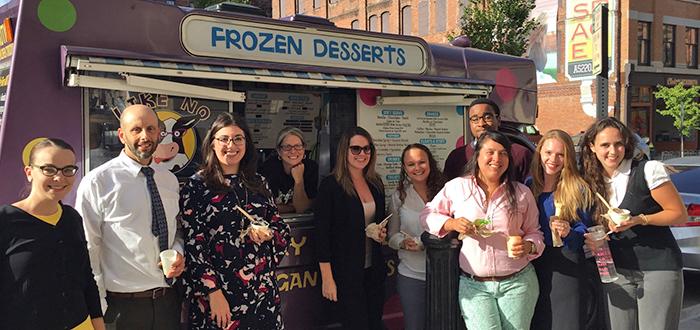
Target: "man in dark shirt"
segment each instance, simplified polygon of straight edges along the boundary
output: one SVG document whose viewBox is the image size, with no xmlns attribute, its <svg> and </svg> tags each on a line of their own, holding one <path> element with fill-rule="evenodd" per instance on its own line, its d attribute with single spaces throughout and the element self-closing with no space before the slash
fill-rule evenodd
<svg viewBox="0 0 700 330">
<path fill-rule="evenodd" d="M 485 131 L 489 129 L 494 130 L 498 130 L 500 123 L 500 110 L 496 103 L 491 100 L 484 98 L 478 98 L 471 103 L 469 107 L 468 117 L 469 127 L 474 140 L 464 146 L 458 147 L 451 152 L 445 162 L 444 170 L 444 174 L 447 180 L 463 175 L 465 170 L 466 165 L 474 153 L 474 148 L 477 138 Z M 511 150 L 514 168 L 515 179 L 520 182 L 524 182 L 529 173 L 529 169 L 532 158 L 532 152 L 528 149 L 516 143 L 512 143 Z"/>
</svg>

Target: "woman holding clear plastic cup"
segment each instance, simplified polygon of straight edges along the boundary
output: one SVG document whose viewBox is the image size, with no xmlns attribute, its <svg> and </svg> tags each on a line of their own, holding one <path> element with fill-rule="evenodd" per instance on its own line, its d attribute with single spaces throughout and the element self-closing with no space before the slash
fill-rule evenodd
<svg viewBox="0 0 700 330">
<path fill-rule="evenodd" d="M 10 205 L 0 205 L 0 248 L 3 252 L 0 261 L 0 329 L 105 329 L 98 290 L 92 271 L 81 217 L 76 210 L 60 202 L 72 189 L 78 169 L 73 148 L 62 139 L 48 138 L 36 144 L 30 151 L 29 164 L 24 167 L 24 174 L 31 187 L 29 196 Z"/>
<path fill-rule="evenodd" d="M 283 329 L 279 290 L 274 273 L 284 256 L 290 241 L 290 228 L 280 217 L 264 178 L 256 172 L 256 153 L 249 129 L 242 119 L 224 112 L 216 118 L 202 143 L 203 163 L 200 170 L 187 181 L 180 193 L 180 205 L 185 236 L 186 270 L 185 275 L 186 299 L 189 303 L 189 329 Z"/>
<path fill-rule="evenodd" d="M 478 138 L 475 148 L 475 154 L 468 164 L 466 173 L 462 176 L 449 181 L 421 213 L 421 220 L 426 231 L 442 238 L 451 231 L 458 232 L 463 239 L 459 257 L 461 272 L 459 283 L 459 301 L 463 317 L 468 329 L 529 329 L 539 291 L 535 271 L 530 262 L 539 256 L 544 249 L 543 234 L 539 229 L 537 205 L 530 190 L 524 185 L 512 180 L 513 168 L 510 140 L 502 133 L 488 130 Z"/>
<path fill-rule="evenodd" d="M 576 163 L 576 155 L 571 137 L 563 130 L 551 130 L 546 133 L 538 143 L 530 171 L 531 176 L 526 182 L 532 191 L 537 203 L 540 227 L 544 234 L 545 248 L 541 256 L 533 261 L 539 282 L 540 293 L 531 325 L 531 329 L 580 329 L 587 322 L 585 315 L 580 315 L 582 295 L 586 294 L 580 287 L 582 279 L 584 257 L 582 248 L 587 227 L 593 225 L 590 210 L 593 203 L 593 196 L 586 182 L 579 173 Z"/>
<path fill-rule="evenodd" d="M 611 232 L 609 244 L 619 278 L 616 282 L 604 284 L 608 305 L 611 329 L 677 329 L 682 305 L 683 281 L 681 252 L 668 226 L 687 222 L 687 212 L 674 185 L 660 162 L 633 159 L 635 146 L 632 132 L 616 118 L 605 118 L 593 124 L 585 133 L 580 142 L 581 149 L 580 164 L 584 175 L 593 191 L 601 195 L 602 200 L 596 200 L 596 211 L 604 217 L 595 218 L 605 223 Z"/>
<path fill-rule="evenodd" d="M 405 330 L 416 330 L 425 328 L 425 278 L 426 254 L 419 237 L 423 231 L 420 221 L 419 216 L 426 203 L 432 199 L 444 185 L 445 181 L 430 150 L 422 144 L 410 144 L 403 150 L 401 158 L 401 170 L 399 182 L 396 190 L 391 197 L 391 203 L 392 217 L 388 224 L 389 246 L 397 250 L 400 262 L 398 268 L 397 290 L 399 294 L 404 315 Z"/>
</svg>

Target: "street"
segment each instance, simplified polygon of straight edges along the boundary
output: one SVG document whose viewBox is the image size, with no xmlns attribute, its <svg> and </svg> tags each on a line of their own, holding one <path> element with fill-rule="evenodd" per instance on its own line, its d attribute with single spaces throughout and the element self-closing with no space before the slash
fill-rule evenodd
<svg viewBox="0 0 700 330">
<path fill-rule="evenodd" d="M 684 285 L 685 283 L 684 295 L 683 308 L 681 312 L 681 319 L 679 329 L 682 330 L 691 330 L 700 329 L 700 272 L 684 271 Z"/>
</svg>

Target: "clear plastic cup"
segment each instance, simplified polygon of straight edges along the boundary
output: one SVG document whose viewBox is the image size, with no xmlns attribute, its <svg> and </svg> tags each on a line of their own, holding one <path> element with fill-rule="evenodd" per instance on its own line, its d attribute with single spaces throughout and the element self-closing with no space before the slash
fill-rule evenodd
<svg viewBox="0 0 700 330">
<path fill-rule="evenodd" d="M 620 277 L 617 273 L 613 258 L 606 239 L 606 233 L 605 229 L 602 225 L 598 225 L 587 228 L 588 232 L 592 235 L 588 236 L 594 241 L 596 246 L 594 253 L 597 266 L 601 279 L 602 283 L 610 283 L 615 281 Z"/>
</svg>

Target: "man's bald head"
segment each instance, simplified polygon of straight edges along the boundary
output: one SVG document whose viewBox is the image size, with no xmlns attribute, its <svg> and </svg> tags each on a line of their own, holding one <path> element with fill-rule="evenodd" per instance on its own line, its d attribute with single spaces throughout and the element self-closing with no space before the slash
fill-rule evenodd
<svg viewBox="0 0 700 330">
<path fill-rule="evenodd" d="M 160 131 L 158 118 L 153 109 L 143 105 L 131 105 L 124 110 L 120 117 L 120 127 L 118 131 L 119 140 L 125 145 L 125 153 L 131 158 L 144 165 L 148 165 L 155 150 L 159 142 Z"/>
<path fill-rule="evenodd" d="M 119 119 L 120 123 L 120 127 L 124 128 L 124 125 L 129 123 L 136 119 L 150 121 L 155 121 L 156 125 L 158 123 L 158 119 L 155 111 L 147 106 L 140 104 L 132 105 L 125 108 L 122 112 Z"/>
</svg>

